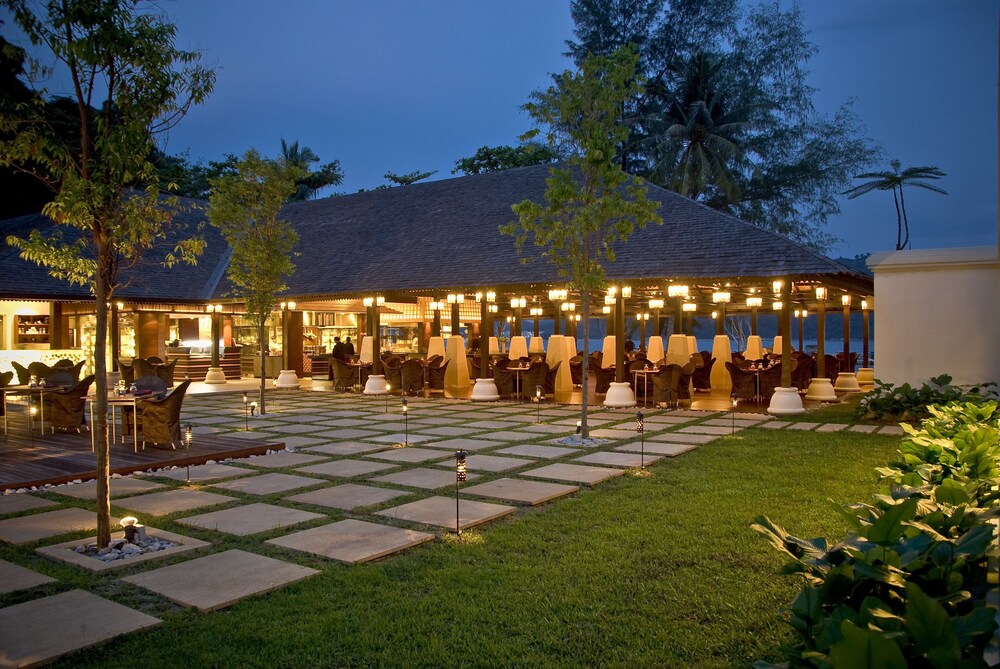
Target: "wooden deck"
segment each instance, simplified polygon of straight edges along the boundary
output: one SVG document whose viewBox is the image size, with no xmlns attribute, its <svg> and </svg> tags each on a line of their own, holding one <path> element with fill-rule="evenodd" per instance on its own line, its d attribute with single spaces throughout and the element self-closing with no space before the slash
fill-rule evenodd
<svg viewBox="0 0 1000 669">
<path fill-rule="evenodd" d="M 35 433 L 33 440 L 23 425 L 11 420 L 9 433 L 4 437 L 0 431 L 0 490 L 63 483 L 79 479 L 86 480 L 96 478 L 96 456 L 91 449 L 90 434 L 47 434 L 43 437 Z M 129 474 L 134 471 L 174 466 L 202 464 L 210 460 L 245 457 L 264 453 L 268 450 L 283 449 L 285 444 L 217 435 L 197 435 L 189 451 L 149 447 L 134 453 L 131 445 L 112 445 L 110 463 L 111 473 Z"/>
</svg>

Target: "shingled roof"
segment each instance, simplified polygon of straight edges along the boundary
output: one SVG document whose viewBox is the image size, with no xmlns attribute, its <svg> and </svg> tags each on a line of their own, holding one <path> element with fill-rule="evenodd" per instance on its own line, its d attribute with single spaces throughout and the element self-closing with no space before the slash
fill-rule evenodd
<svg viewBox="0 0 1000 669">
<path fill-rule="evenodd" d="M 521 263 L 511 238 L 500 234 L 498 227 L 515 219 L 510 205 L 528 199 L 543 202 L 550 165 L 541 165 L 285 205 L 281 214 L 300 234 L 295 272 L 285 294 L 299 298 L 349 297 L 376 291 L 426 291 L 430 293 L 465 287 L 503 287 L 561 283 L 554 266 L 543 258 Z M 812 279 L 863 293 L 871 292 L 872 278 L 774 233 L 763 230 L 651 184 L 648 197 L 659 202 L 663 225 L 647 227 L 616 247 L 617 259 L 605 267 L 609 280 L 752 281 L 780 277 Z M 206 225 L 201 232 L 208 245 L 197 266 L 167 268 L 148 262 L 118 296 L 147 301 L 193 302 L 225 298 L 233 292 L 223 276 L 229 252 L 217 229 Z M 20 259 L 15 249 L 5 246 L 0 252 L 0 298 L 88 299 L 88 290 L 49 277 L 45 269 Z M 33 227 L 49 233 L 54 224 L 38 214 L 0 222 L 0 234 L 26 235 Z M 182 199 L 183 210 L 176 219 L 193 229 L 206 220 L 204 201 Z M 537 255 L 537 248 L 527 248 L 525 253 Z"/>
<path fill-rule="evenodd" d="M 559 283 L 559 278 L 551 262 L 536 259 L 523 265 L 518 259 L 512 238 L 499 234 L 498 227 L 515 219 L 510 205 L 525 199 L 543 202 L 550 165 L 540 165 L 286 205 L 282 214 L 300 234 L 299 257 L 287 294 L 296 296 L 352 294 L 372 291 L 438 289 L 461 287 Z M 871 279 L 804 246 L 651 184 L 648 197 L 659 202 L 663 225 L 647 227 L 616 248 L 617 260 L 605 267 L 608 279 L 756 279 L 781 276 L 810 277 L 870 291 Z"/>
<path fill-rule="evenodd" d="M 229 255 L 228 247 L 217 229 L 205 224 L 204 201 L 180 198 L 172 226 L 173 231 L 159 247 L 148 253 L 149 261 L 145 262 L 130 275 L 122 276 L 129 284 L 115 293 L 116 297 L 151 302 L 203 302 L 210 299 L 222 280 Z M 50 276 L 46 268 L 20 258 L 18 250 L 6 244 L 8 234 L 26 238 L 34 229 L 47 236 L 59 228 L 68 242 L 75 239 L 78 232 L 65 226 L 58 226 L 39 213 L 0 221 L 0 239 L 4 240 L 0 252 L 0 299 L 84 300 L 93 298 L 87 287 L 73 285 Z M 206 247 L 195 266 L 179 264 L 169 268 L 152 259 L 161 257 L 182 236 L 199 235 L 205 239 Z"/>
</svg>

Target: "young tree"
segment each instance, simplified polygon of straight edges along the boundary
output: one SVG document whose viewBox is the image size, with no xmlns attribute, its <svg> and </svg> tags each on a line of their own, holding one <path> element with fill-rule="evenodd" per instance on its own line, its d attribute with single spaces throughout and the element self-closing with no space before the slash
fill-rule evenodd
<svg viewBox="0 0 1000 669">
<path fill-rule="evenodd" d="M 67 77 L 78 130 L 69 141 L 54 122 L 47 92 L 30 79 L 31 100 L 0 104 L 0 164 L 30 170 L 57 187 L 53 200 L 42 210 L 60 229 L 48 239 L 35 230 L 28 239 L 9 238 L 7 242 L 19 248 L 23 258 L 48 267 L 50 275 L 91 288 L 95 298 L 97 328 L 95 337 L 96 423 L 93 427 L 97 454 L 97 541 L 104 546 L 110 541 L 109 448 L 107 437 L 107 362 L 108 305 L 131 269 L 170 239 L 161 261 L 169 265 L 181 261 L 193 263 L 205 244 L 201 239 L 180 237 L 159 195 L 155 171 L 149 161 L 156 134 L 174 126 L 193 104 L 202 102 L 214 87 L 214 72 L 199 65 L 199 54 L 175 48 L 176 29 L 153 6 L 128 0 L 64 0 L 36 6 L 26 0 L 4 0 L 17 25 L 34 46 L 43 47 L 52 59 L 50 66 L 32 60 L 27 72 Z"/>
<path fill-rule="evenodd" d="M 589 323 L 591 293 L 605 286 L 603 262 L 615 260 L 615 244 L 626 241 L 636 228 L 662 221 L 656 213 L 659 204 L 646 198 L 647 191 L 641 179 L 624 174 L 615 161 L 618 151 L 629 132 L 620 120 L 623 101 L 641 90 L 635 76 L 638 55 L 631 49 L 622 49 L 609 57 L 591 56 L 585 58 L 579 72 L 566 71 L 556 77 L 556 85 L 543 92 L 537 92 L 525 107 L 536 123 L 546 128 L 546 138 L 550 147 L 561 146 L 570 151 L 566 167 L 551 167 L 544 203 L 526 200 L 511 207 L 519 220 L 499 228 L 503 234 L 513 236 L 519 252 L 529 242 L 543 249 L 542 255 L 552 262 L 571 287 L 580 292 L 583 322 Z M 589 434 L 587 420 L 588 396 L 584 391 L 581 403 L 581 434 L 586 438 Z M 583 379 L 588 375 L 589 337 L 584 337 Z M 525 140 L 535 136 L 537 130 L 526 135 Z"/>
<path fill-rule="evenodd" d="M 927 180 L 937 180 L 947 175 L 938 168 L 930 166 L 913 167 L 900 171 L 901 163 L 898 159 L 890 161 L 891 171 L 872 172 L 856 175 L 855 179 L 872 179 L 843 193 L 851 200 L 874 190 L 892 190 L 897 217 L 897 237 L 896 250 L 905 249 L 910 242 L 908 222 L 903 193 L 903 186 L 908 184 L 947 196 L 946 190 L 927 182 Z"/>
<path fill-rule="evenodd" d="M 236 173 L 223 175 L 213 180 L 209 206 L 209 221 L 219 228 L 231 250 L 227 275 L 246 305 L 247 317 L 257 329 L 261 360 L 261 376 L 259 406 L 261 415 L 265 415 L 266 363 L 267 342 L 266 323 L 273 310 L 277 294 L 286 288 L 285 280 L 296 270 L 291 256 L 299 237 L 288 223 L 279 218 L 280 209 L 296 188 L 296 183 L 306 173 L 302 167 L 285 160 L 268 160 L 253 149 L 249 149 L 237 164 Z"/>
</svg>

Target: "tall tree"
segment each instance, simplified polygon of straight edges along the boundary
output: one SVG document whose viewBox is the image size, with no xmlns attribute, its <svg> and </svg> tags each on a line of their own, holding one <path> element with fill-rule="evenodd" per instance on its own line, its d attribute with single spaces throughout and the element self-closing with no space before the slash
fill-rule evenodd
<svg viewBox="0 0 1000 669">
<path fill-rule="evenodd" d="M 326 187 L 340 185 L 343 181 L 343 173 L 338 159 L 320 166 L 317 170 L 312 170 L 313 163 L 319 163 L 320 159 L 310 147 L 300 147 L 297 140 L 289 144 L 281 137 L 281 152 L 283 160 L 287 163 L 301 169 L 302 175 L 296 179 L 295 190 L 289 198 L 288 202 L 303 201 L 314 198 L 319 190 Z"/>
<path fill-rule="evenodd" d="M 646 90 L 623 103 L 623 117 L 631 130 L 618 161 L 628 171 L 758 225 L 821 249 L 836 241 L 822 229 L 830 215 L 840 212 L 836 197 L 850 182 L 850 177 L 875 160 L 880 153 L 847 103 L 830 118 L 815 112 L 812 102 L 815 91 L 807 84 L 806 64 L 815 51 L 803 28 L 801 14 L 796 6 L 785 9 L 775 0 L 752 5 L 731 0 L 674 0 L 668 4 L 649 0 L 574 0 L 571 5 L 577 41 L 567 42 L 577 63 L 587 52 L 606 54 L 623 44 L 634 43 L 640 50 L 640 73 L 647 78 Z M 711 87 L 692 87 L 697 70 L 684 66 L 697 62 L 701 55 L 720 66 L 712 70 Z"/>
<path fill-rule="evenodd" d="M 214 87 L 214 72 L 199 65 L 199 54 L 175 48 L 176 29 L 154 6 L 129 0 L 63 0 L 38 6 L 25 0 L 4 0 L 17 25 L 33 45 L 43 48 L 52 61 L 48 67 L 33 61 L 26 71 L 64 75 L 71 85 L 79 132 L 69 142 L 53 124 L 44 89 L 39 89 L 34 80 L 28 82 L 34 92 L 30 101 L 0 110 L 0 163 L 33 170 L 57 186 L 59 191 L 43 211 L 60 229 L 48 239 L 35 230 L 28 239 L 8 238 L 24 258 L 46 266 L 54 277 L 90 287 L 95 297 L 97 327 L 95 337 L 96 423 L 93 427 L 97 454 L 97 540 L 102 546 L 110 542 L 109 447 L 107 436 L 107 354 L 108 306 L 123 279 L 122 271 L 134 267 L 170 236 L 170 247 L 161 260 L 168 265 L 181 261 L 193 263 L 205 244 L 200 238 L 180 238 L 159 198 L 155 171 L 148 160 L 156 133 L 169 129 L 181 119 L 192 104 L 202 102 Z M 93 107 L 100 95 L 106 98 L 99 108 Z"/>
<path fill-rule="evenodd" d="M 456 161 L 452 174 L 462 173 L 466 175 L 471 175 L 555 162 L 560 158 L 559 154 L 556 150 L 538 142 L 525 142 L 516 147 L 504 145 L 493 147 L 484 146 L 479 148 L 473 156 L 460 159 Z"/>
<path fill-rule="evenodd" d="M 437 170 L 423 172 L 415 169 L 415 171 L 402 175 L 391 172 L 384 173 L 384 178 L 393 183 L 401 186 L 410 185 L 416 182 L 428 178 L 437 172 Z"/>
<path fill-rule="evenodd" d="M 287 160 L 268 160 L 253 149 L 249 149 L 238 162 L 234 173 L 223 175 L 213 180 L 209 206 L 209 219 L 222 233 L 231 251 L 227 275 L 246 305 L 246 315 L 257 330 L 261 358 L 259 407 L 262 416 L 266 413 L 266 378 L 267 342 L 266 324 L 274 308 L 277 294 L 287 287 L 285 282 L 295 271 L 292 255 L 298 236 L 288 223 L 280 218 L 281 207 L 296 189 L 296 185 L 306 172 L 302 166 Z"/>
<path fill-rule="evenodd" d="M 906 212 L 903 191 L 905 184 L 945 195 L 949 194 L 943 189 L 927 181 L 936 180 L 946 176 L 939 168 L 930 166 L 913 167 L 900 171 L 901 161 L 895 159 L 890 161 L 891 171 L 870 172 L 856 175 L 855 179 L 871 179 L 866 182 L 844 192 L 851 200 L 874 190 L 885 191 L 892 190 L 897 218 L 897 235 L 896 250 L 905 249 L 910 244 L 908 220 Z"/>
<path fill-rule="evenodd" d="M 634 50 L 624 48 L 610 56 L 587 56 L 578 72 L 567 71 L 555 77 L 555 85 L 543 92 L 536 92 L 525 107 L 537 125 L 543 127 L 549 147 L 563 146 L 570 152 L 566 167 L 551 167 L 544 203 L 525 200 L 511 207 L 519 220 L 502 226 L 500 232 L 514 237 L 519 253 L 528 242 L 542 249 L 542 255 L 550 260 L 572 288 L 580 292 L 583 322 L 589 323 L 591 294 L 605 286 L 604 262 L 614 262 L 615 244 L 626 242 L 637 226 L 663 222 L 656 213 L 659 204 L 646 198 L 647 191 L 641 179 L 624 174 L 616 162 L 617 149 L 629 134 L 620 119 L 623 100 L 642 92 L 635 75 L 638 56 Z M 581 434 L 589 437 L 587 418 L 588 397 L 585 391 L 581 401 Z M 583 376 L 588 375 L 589 337 L 584 337 Z M 537 130 L 527 135 L 527 139 L 537 135 Z"/>
</svg>

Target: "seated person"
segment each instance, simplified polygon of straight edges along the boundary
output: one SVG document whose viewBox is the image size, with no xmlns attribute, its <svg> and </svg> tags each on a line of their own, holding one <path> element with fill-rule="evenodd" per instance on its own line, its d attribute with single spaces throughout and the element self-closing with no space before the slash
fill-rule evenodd
<svg viewBox="0 0 1000 669">
<path fill-rule="evenodd" d="M 354 357 L 356 354 L 355 348 L 353 344 L 350 336 L 347 336 L 344 343 L 344 347 L 345 357 L 349 359 Z"/>
<path fill-rule="evenodd" d="M 345 344 L 341 341 L 339 336 L 334 337 L 334 345 L 332 351 L 332 357 L 342 361 L 346 362 L 347 356 L 345 348 Z"/>
</svg>

